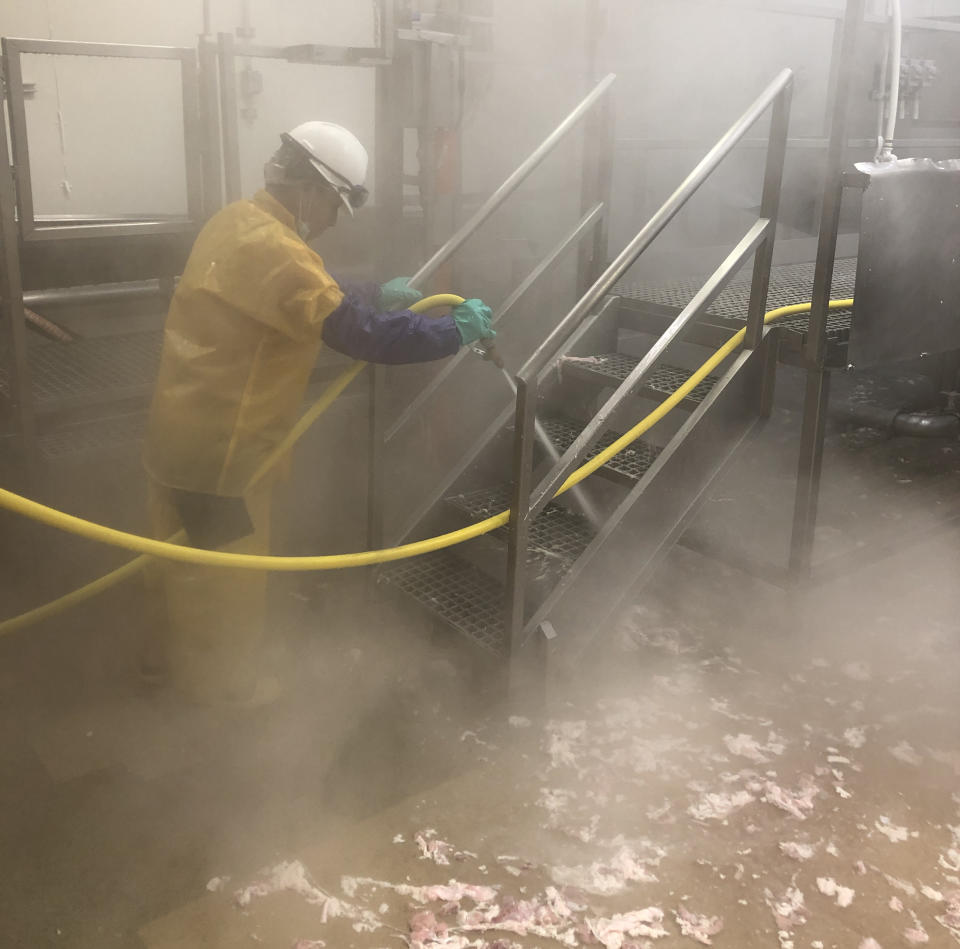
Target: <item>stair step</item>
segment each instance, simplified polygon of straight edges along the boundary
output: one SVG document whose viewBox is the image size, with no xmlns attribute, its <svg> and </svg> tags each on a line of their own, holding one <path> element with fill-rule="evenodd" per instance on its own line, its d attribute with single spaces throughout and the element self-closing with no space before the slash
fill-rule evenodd
<svg viewBox="0 0 960 949">
<path fill-rule="evenodd" d="M 565 376 L 577 378 L 603 386 L 620 385 L 641 361 L 637 358 L 621 353 L 610 353 L 595 356 L 583 357 L 564 357 L 561 362 L 561 369 Z M 668 365 L 659 365 L 651 372 L 643 383 L 640 391 L 662 401 L 666 397 L 671 395 L 691 377 L 692 371 Z M 686 403 L 699 404 L 707 396 L 717 381 L 716 377 L 708 376 L 684 399 Z"/>
<path fill-rule="evenodd" d="M 659 337 L 670 328 L 679 311 L 668 309 L 658 305 L 637 300 L 622 299 L 618 316 L 621 328 L 634 330 L 649 335 Z M 737 329 L 719 320 L 715 323 L 706 323 L 693 320 L 679 337 L 685 342 L 715 350 L 724 345 L 734 334 Z"/>
<path fill-rule="evenodd" d="M 504 594 L 502 585 L 449 551 L 444 550 L 384 565 L 379 575 L 381 580 L 392 585 L 479 646 L 499 657 L 507 653 L 503 620 Z"/>
<path fill-rule="evenodd" d="M 595 534 L 586 518 L 571 511 L 557 503 L 551 501 L 531 525 L 528 552 L 528 564 L 542 570 L 566 572 L 586 549 Z M 510 506 L 510 488 L 508 484 L 492 488 L 486 488 L 446 498 L 446 503 L 467 515 L 473 521 L 479 521 L 502 512 Z M 491 533 L 505 543 L 510 529 L 502 527 Z"/>
<path fill-rule="evenodd" d="M 640 439 L 622 451 L 601 468 L 598 473 L 631 487 L 642 478 L 661 452 L 661 448 L 647 443 Z M 584 428 L 582 423 L 565 418 L 555 417 L 541 419 L 542 424 L 551 440 L 561 453 L 569 447 Z M 606 432 L 588 455 L 587 460 L 594 457 L 620 437 L 620 433 Z"/>
</svg>

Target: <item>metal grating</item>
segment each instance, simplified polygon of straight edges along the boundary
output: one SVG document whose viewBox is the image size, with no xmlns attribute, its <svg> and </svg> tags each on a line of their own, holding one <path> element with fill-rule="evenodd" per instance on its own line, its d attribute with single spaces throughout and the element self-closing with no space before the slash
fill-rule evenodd
<svg viewBox="0 0 960 949">
<path fill-rule="evenodd" d="M 101 419 L 42 434 L 37 441 L 41 456 L 47 460 L 57 460 L 90 452 L 100 452 L 112 449 L 132 449 L 143 440 L 146 422 L 145 415 L 139 414 L 114 418 Z"/>
<path fill-rule="evenodd" d="M 662 449 L 639 440 L 631 446 L 623 450 L 601 469 L 610 471 L 622 477 L 635 481 L 640 480 L 656 459 Z M 552 418 L 541 421 L 551 440 L 561 452 L 565 451 L 584 428 L 580 423 L 568 419 Z M 620 437 L 619 433 L 607 432 L 601 438 L 598 443 L 587 456 L 588 461 Z"/>
<path fill-rule="evenodd" d="M 418 602 L 439 618 L 481 647 L 499 656 L 507 654 L 502 614 L 504 607 L 502 586 L 476 568 L 458 559 L 447 550 L 386 564 L 380 574 L 382 580 L 394 586 Z"/>
<path fill-rule="evenodd" d="M 88 338 L 68 343 L 35 343 L 28 349 L 33 396 L 38 409 L 77 403 L 88 403 L 99 399 L 108 400 L 113 395 L 125 396 L 138 390 L 148 391 L 155 381 L 162 343 L 162 330 L 116 336 Z"/>
<path fill-rule="evenodd" d="M 572 367 L 580 373 L 598 376 L 618 384 L 624 381 L 641 361 L 637 358 L 619 352 L 589 357 L 564 357 L 561 362 L 561 368 Z M 667 365 L 655 367 L 641 387 L 667 397 L 671 395 L 690 378 L 691 371 Z M 708 376 L 687 396 L 688 400 L 699 403 L 703 401 L 717 381 L 717 377 Z"/>
<path fill-rule="evenodd" d="M 807 302 L 812 298 L 815 263 L 803 263 L 772 267 L 767 309 Z M 706 278 L 694 278 L 662 287 L 622 284 L 613 290 L 619 296 L 681 310 L 692 300 Z M 749 303 L 752 274 L 748 272 L 736 276 L 710 308 L 709 315 L 728 321 L 745 322 Z M 857 262 L 855 258 L 841 258 L 836 261 L 831 296 L 835 298 L 852 298 L 854 294 Z M 829 315 L 827 328 L 831 339 L 846 339 L 851 325 L 852 310 L 837 310 Z M 778 321 L 778 325 L 804 334 L 809 326 L 809 315 L 803 315 Z"/>
<path fill-rule="evenodd" d="M 563 570 L 568 569 L 586 549 L 594 535 L 588 520 L 556 503 L 551 502 L 531 525 L 528 561 L 545 567 L 556 566 Z M 473 520 L 479 521 L 497 514 L 510 506 L 510 489 L 508 484 L 490 489 L 483 489 L 447 498 L 447 503 L 468 515 Z M 492 535 L 506 541 L 508 528 L 498 528 Z"/>
</svg>

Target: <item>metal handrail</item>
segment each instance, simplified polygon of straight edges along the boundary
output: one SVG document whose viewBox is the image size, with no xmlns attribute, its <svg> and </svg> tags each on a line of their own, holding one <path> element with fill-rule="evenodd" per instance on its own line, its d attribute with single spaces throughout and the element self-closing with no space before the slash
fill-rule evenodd
<svg viewBox="0 0 960 949">
<path fill-rule="evenodd" d="M 520 370 L 518 380 L 530 381 L 546 365 L 599 301 L 604 297 L 688 202 L 726 157 L 780 95 L 793 84 L 793 71 L 785 68 L 717 143 L 586 293 Z"/>
<path fill-rule="evenodd" d="M 506 200 L 608 92 L 617 77 L 611 73 L 599 82 L 470 218 L 408 281 L 411 287 L 420 288 L 473 234 Z M 411 416 L 410 410 L 385 433 L 381 409 L 385 385 L 385 367 L 375 367 L 370 375 L 371 385 L 369 418 L 370 432 L 369 445 L 370 453 L 368 501 L 368 540 L 371 546 L 380 546 L 383 533 L 383 515 L 381 502 L 382 452 L 388 441 Z M 569 245 L 564 240 L 558 248 L 554 257 L 533 272 L 507 302 L 512 306 L 529 288 Z M 449 366 L 440 377 L 416 402 L 418 407 L 434 393 L 451 370 Z M 569 240 L 575 240 L 581 226 L 588 227 L 582 221 Z M 601 215 L 607 210 L 603 206 L 596 214 Z M 588 218 L 593 214 L 592 210 L 586 213 Z"/>
<path fill-rule="evenodd" d="M 616 409 L 636 391 L 681 332 L 696 317 L 705 312 L 751 254 L 757 253 L 752 291 L 766 296 L 775 230 L 794 72 L 785 68 L 722 137 L 526 362 L 515 378 L 517 389 L 513 481 L 507 575 L 507 630 L 513 648 L 525 625 L 526 548 L 531 520 L 540 513 L 599 438 Z M 702 288 L 678 316 L 534 490 L 533 483 L 533 434 L 539 377 L 600 302 L 701 187 L 731 151 L 772 105 L 774 109 L 764 181 L 763 214 Z M 751 301 L 746 334 L 757 342 L 762 333 L 762 301 Z"/>
<path fill-rule="evenodd" d="M 513 309 L 566 252 L 578 242 L 592 227 L 596 226 L 605 210 L 604 203 L 597 203 L 575 226 L 540 262 L 510 295 L 493 316 L 492 323 L 494 327 L 509 314 Z M 390 442 L 413 418 L 417 417 L 425 404 L 449 376 L 455 372 L 463 360 L 471 356 L 471 348 L 465 347 L 452 358 L 446 361 L 444 366 L 406 408 L 402 414 L 385 433 L 385 441 Z"/>
<path fill-rule="evenodd" d="M 558 460 L 549 474 L 544 478 L 531 495 L 529 516 L 534 517 L 541 512 L 564 482 L 580 463 L 606 429 L 611 419 L 624 402 L 635 392 L 654 369 L 667 350 L 691 322 L 706 312 L 734 276 L 771 231 L 772 222 L 768 219 L 759 219 L 748 231 L 740 242 L 654 344 Z"/>
<path fill-rule="evenodd" d="M 409 280 L 409 286 L 419 289 L 473 234 L 529 176 L 602 97 L 609 89 L 617 78 L 612 72 L 598 83 L 594 88 L 539 146 L 532 152 L 474 214 Z"/>
</svg>

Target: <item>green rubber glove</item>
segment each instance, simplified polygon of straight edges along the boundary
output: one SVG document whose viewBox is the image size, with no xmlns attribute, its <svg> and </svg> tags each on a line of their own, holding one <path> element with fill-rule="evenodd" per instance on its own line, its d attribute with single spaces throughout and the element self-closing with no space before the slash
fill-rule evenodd
<svg viewBox="0 0 960 949">
<path fill-rule="evenodd" d="M 384 311 L 391 311 L 397 309 L 405 309 L 420 300 L 423 296 L 421 292 L 408 286 L 409 277 L 397 277 L 383 284 L 380 289 L 380 305 Z"/>
<path fill-rule="evenodd" d="M 492 313 L 491 308 L 478 299 L 470 299 L 454 308 L 451 313 L 460 334 L 462 345 L 469 345 L 481 339 L 492 339 L 496 334 L 491 325 Z"/>
</svg>

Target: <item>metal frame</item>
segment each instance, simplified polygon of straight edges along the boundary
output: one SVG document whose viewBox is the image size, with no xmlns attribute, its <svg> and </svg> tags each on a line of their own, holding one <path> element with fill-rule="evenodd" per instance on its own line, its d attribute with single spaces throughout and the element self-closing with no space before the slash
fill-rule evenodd
<svg viewBox="0 0 960 949">
<path fill-rule="evenodd" d="M 120 234 L 162 234 L 189 231 L 195 227 L 203 210 L 200 128 L 198 105 L 199 78 L 196 51 L 191 48 L 94 43 L 31 39 L 3 38 L 2 47 L 6 78 L 6 91 L 13 161 L 16 177 L 16 192 L 20 239 L 26 242 L 70 238 L 99 237 Z M 44 225 L 37 221 L 34 208 L 21 56 L 25 54 L 82 56 L 104 58 L 166 60 L 180 62 L 183 112 L 187 201 L 187 217 L 166 220 L 153 218 L 131 221 L 106 220 L 93 224 L 70 224 Z"/>
<path fill-rule="evenodd" d="M 376 67 L 380 69 L 393 65 L 396 41 L 396 19 L 395 0 L 376 0 L 377 19 L 376 28 L 380 45 L 376 47 L 341 47 L 307 43 L 284 47 L 253 44 L 238 44 L 232 33 L 218 33 L 216 42 L 221 128 L 221 144 L 226 202 L 234 201 L 242 197 L 241 169 L 240 158 L 236 59 L 241 58 L 263 59 L 302 64 L 359 67 Z M 201 40 L 201 49 L 210 42 Z M 383 111 L 378 108 L 378 118 L 383 117 Z M 378 101 L 382 94 L 378 84 Z M 212 66 L 212 60 L 208 60 L 208 68 Z M 384 151 L 378 148 L 378 155 Z"/>
<path fill-rule="evenodd" d="M 648 579 L 666 552 L 683 536 L 709 490 L 763 418 L 760 412 L 767 370 L 774 363 L 777 328 L 770 327 L 759 349 L 738 352 L 710 392 L 658 455 L 644 476 L 631 487 L 583 554 L 516 633 L 515 646 L 532 647 L 542 622 L 548 618 L 577 654 L 582 654 L 592 638 L 606 628 L 608 618 Z M 626 591 L 620 598 L 610 596 L 612 590 Z"/>
<path fill-rule="evenodd" d="M 36 423 L 31 396 L 31 376 L 27 353 L 26 328 L 19 248 L 19 238 L 16 226 L 16 198 L 13 171 L 8 159 L 7 124 L 0 106 L 0 324 L 7 322 L 7 336 L 11 345 L 0 350 L 0 359 L 6 372 L 9 403 L 14 418 L 24 480 L 29 483 L 34 465 Z"/>
<path fill-rule="evenodd" d="M 838 77 L 827 163 L 810 319 L 804 352 L 807 374 L 792 533 L 788 569 L 796 582 L 809 576 L 812 561 L 814 532 L 816 524 L 830 388 L 830 374 L 826 366 L 827 322 L 840 223 L 848 119 L 858 35 L 864 21 L 867 0 L 848 0 L 843 25 L 840 60 L 843 65 Z"/>
<path fill-rule="evenodd" d="M 688 323 L 705 313 L 722 288 L 759 246 L 752 292 L 762 298 L 752 302 L 748 333 L 756 346 L 762 338 L 762 324 L 776 224 L 779 185 L 783 170 L 793 78 L 792 70 L 784 70 L 741 116 L 584 295 L 515 376 L 517 392 L 510 530 L 509 535 L 505 624 L 512 652 L 520 647 L 526 620 L 527 550 L 531 521 L 539 514 L 572 472 L 581 464 L 606 429 L 613 413 L 639 388 L 667 349 Z M 533 481 L 533 446 L 540 374 L 595 308 L 694 195 L 736 145 L 772 106 L 775 115 L 769 133 L 768 158 L 764 187 L 764 209 L 771 217 L 761 217 L 712 277 L 614 393 L 534 490 Z M 766 408 L 758 404 L 758 415 Z M 604 529 L 610 531 L 616 525 L 609 524 Z"/>
</svg>

